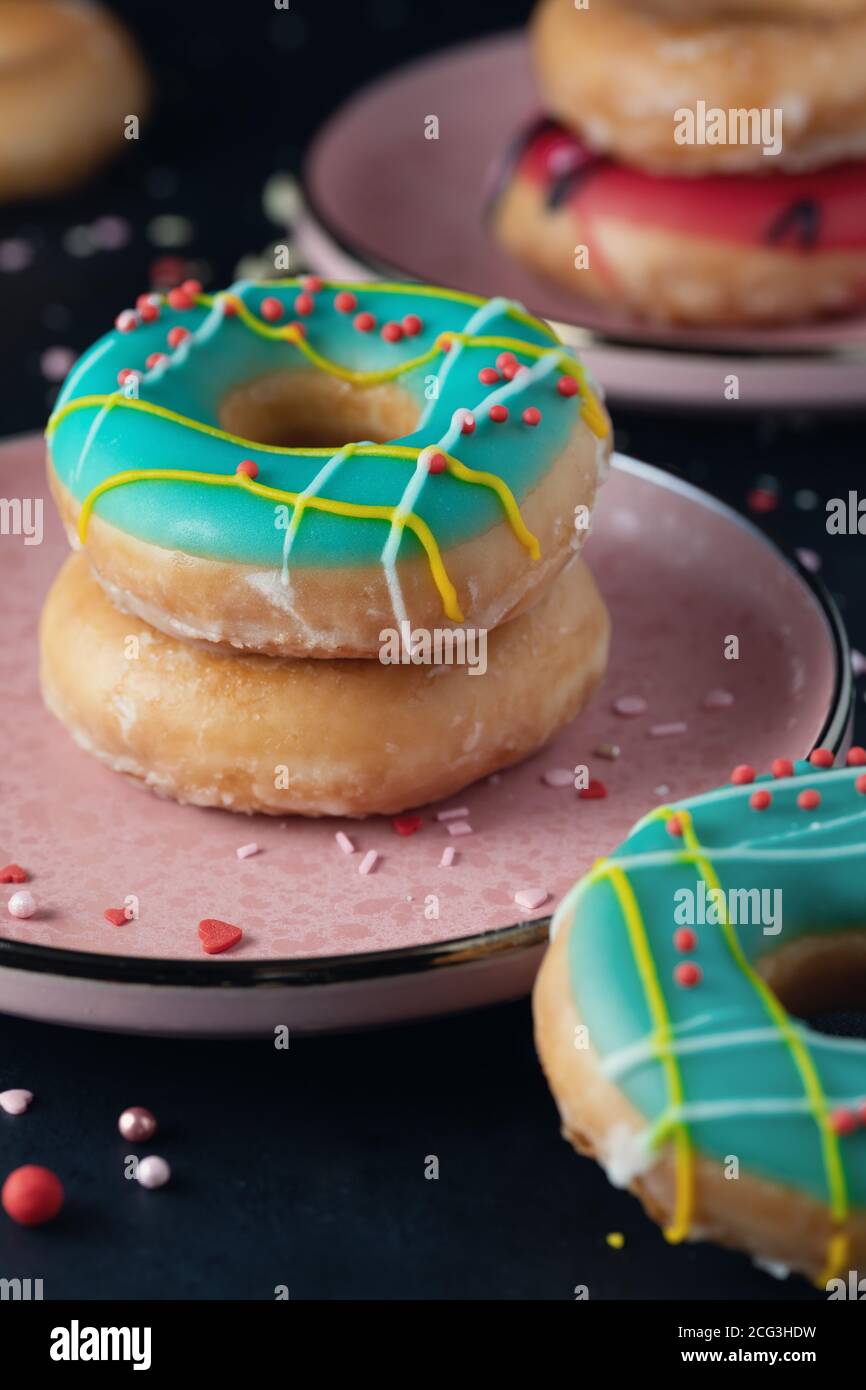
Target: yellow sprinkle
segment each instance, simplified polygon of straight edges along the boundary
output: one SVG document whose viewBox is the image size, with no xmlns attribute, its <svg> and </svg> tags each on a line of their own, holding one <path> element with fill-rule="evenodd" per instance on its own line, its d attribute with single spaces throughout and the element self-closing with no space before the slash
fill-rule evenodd
<svg viewBox="0 0 866 1390">
<path fill-rule="evenodd" d="M 620 1232 L 611 1232 L 606 1235 L 606 1242 L 611 1248 L 619 1250 L 623 1248 L 625 1244 L 625 1236 Z"/>
</svg>

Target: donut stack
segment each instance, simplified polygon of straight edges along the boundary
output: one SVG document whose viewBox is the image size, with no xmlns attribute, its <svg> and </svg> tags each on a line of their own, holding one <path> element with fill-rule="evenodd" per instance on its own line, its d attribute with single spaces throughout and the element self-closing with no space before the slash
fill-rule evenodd
<svg viewBox="0 0 866 1390">
<path fill-rule="evenodd" d="M 115 770 L 179 801 L 246 812 L 355 816 L 393 814 L 442 798 L 536 750 L 581 710 L 604 672 L 609 639 L 606 609 L 579 554 L 610 449 L 610 422 L 585 373 L 549 327 L 516 304 L 418 286 L 337 284 L 308 277 L 273 283 L 241 282 L 213 296 L 191 281 L 164 295 L 144 294 L 70 372 L 48 425 L 49 479 L 74 549 L 51 590 L 41 619 L 42 685 L 45 701 L 81 745 Z"/>
<path fill-rule="evenodd" d="M 695 325 L 776 325 L 853 312 L 866 304 L 866 0 L 594 0 L 583 8 L 568 0 L 540 0 L 531 23 L 531 54 L 547 116 L 522 135 L 507 160 L 491 212 L 493 234 L 513 255 L 570 291 L 645 318 Z"/>
</svg>

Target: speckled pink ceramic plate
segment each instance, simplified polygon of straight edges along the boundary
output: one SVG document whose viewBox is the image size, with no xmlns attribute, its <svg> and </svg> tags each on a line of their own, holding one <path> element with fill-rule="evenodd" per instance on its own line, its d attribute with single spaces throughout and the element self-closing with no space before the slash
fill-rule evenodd
<svg viewBox="0 0 866 1390">
<path fill-rule="evenodd" d="M 40 1017 L 109 1027 L 184 1032 L 241 1032 L 286 1023 L 301 1029 L 347 1027 L 427 1014 L 517 995 L 529 988 L 549 913 L 577 876 L 624 835 L 634 819 L 662 798 L 685 796 L 724 780 L 737 760 L 765 766 L 775 754 L 804 754 L 819 738 L 838 745 L 844 736 L 851 691 L 842 633 L 825 599 L 751 526 L 701 493 L 652 468 L 620 459 L 604 489 L 587 555 L 614 619 L 610 675 L 591 708 L 540 755 L 493 780 L 472 786 L 450 805 L 465 805 L 473 834 L 453 839 L 433 808 L 422 808 L 423 826 L 413 837 L 400 837 L 385 818 L 360 823 L 241 817 L 163 802 L 92 761 L 42 708 L 38 690 L 36 636 L 39 607 L 67 548 L 44 482 L 41 440 L 29 437 L 0 446 L 0 494 L 44 500 L 44 540 L 36 546 L 13 534 L 0 537 L 5 655 L 0 694 L 0 864 L 15 860 L 29 869 L 40 912 L 25 922 L 6 915 L 11 886 L 0 889 L 0 1009 Z M 235 923 L 245 930 L 241 947 L 220 957 L 204 957 L 195 928 L 208 915 Z M 605 800 L 579 800 L 572 787 L 550 787 L 542 774 L 584 763 L 608 790 Z M 139 919 L 115 928 L 103 919 L 104 908 L 121 906 L 128 894 L 139 900 Z M 624 694 L 646 699 L 646 714 L 624 719 L 611 705 Z M 516 891 L 547 889 L 548 901 L 528 915 L 515 904 Z M 734 696 L 728 708 L 707 710 L 703 698 L 716 687 Z M 382 855 L 375 874 L 359 876 L 358 863 L 370 847 Z M 740 637 L 740 661 L 723 660 L 723 641 L 729 633 Z M 334 841 L 340 828 L 350 835 L 359 852 L 346 856 Z M 236 848 L 253 840 L 261 853 L 238 861 Z M 458 850 L 453 867 L 438 867 L 447 844 Z M 596 750 L 613 742 L 622 750 L 614 762 Z M 680 732 L 657 733 L 665 725 L 684 725 Z"/>
<path fill-rule="evenodd" d="M 861 404 L 866 394 L 866 316 L 779 331 L 699 332 L 642 325 L 559 289 L 522 268 L 492 242 L 483 220 L 496 172 L 516 134 L 542 110 L 542 100 L 532 81 L 524 35 L 519 31 L 471 42 L 410 65 L 354 95 L 325 125 L 310 150 L 305 171 L 308 210 L 297 231 L 305 259 L 322 274 L 358 278 L 385 271 L 488 295 L 503 294 L 520 300 L 538 314 L 557 323 L 611 395 L 635 401 L 719 406 L 724 400 L 725 377 L 733 373 L 740 377 L 740 407 L 827 408 Z M 426 140 L 423 126 L 428 115 L 439 116 L 439 139 Z"/>
</svg>

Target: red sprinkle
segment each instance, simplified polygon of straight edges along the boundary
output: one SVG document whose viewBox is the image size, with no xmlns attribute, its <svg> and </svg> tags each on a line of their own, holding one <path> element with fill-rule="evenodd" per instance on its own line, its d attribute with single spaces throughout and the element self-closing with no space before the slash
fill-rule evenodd
<svg viewBox="0 0 866 1390">
<path fill-rule="evenodd" d="M 239 462 L 236 468 L 236 473 L 245 475 L 254 480 L 258 475 L 259 471 L 258 466 L 253 459 L 244 459 Z"/>
<path fill-rule="evenodd" d="M 731 782 L 735 785 L 745 785 L 754 781 L 756 774 L 755 770 L 751 765 L 743 764 L 735 767 L 731 775 Z"/>
<path fill-rule="evenodd" d="M 322 279 L 316 275 L 306 275 L 301 281 L 304 290 L 313 295 L 320 292 L 324 287 Z"/>
<path fill-rule="evenodd" d="M 354 326 L 358 331 L 366 333 L 371 331 L 375 328 L 376 322 L 374 315 L 368 311 L 363 311 L 356 315 L 354 322 Z"/>
<path fill-rule="evenodd" d="M 235 300 L 226 295 L 222 295 L 220 301 L 222 307 L 223 313 L 225 317 L 231 317 L 237 315 L 237 306 Z"/>
<path fill-rule="evenodd" d="M 46 1223 L 56 1217 L 62 1208 L 64 1200 L 64 1192 L 61 1182 L 51 1170 L 41 1166 L 30 1164 L 18 1168 L 9 1174 L 4 1183 L 0 1197 L 4 1210 L 12 1220 L 23 1226 L 34 1226 Z"/>
<path fill-rule="evenodd" d="M 302 339 L 306 338 L 306 326 L 301 322 L 296 320 L 291 322 L 288 327 L 296 336 Z"/>
<path fill-rule="evenodd" d="M 830 1125 L 836 1135 L 841 1136 L 850 1135 L 858 1126 L 857 1116 L 853 1110 L 839 1107 L 830 1114 L 829 1119 Z"/>
<path fill-rule="evenodd" d="M 281 301 L 274 296 L 267 296 L 262 301 L 260 305 L 260 312 L 263 318 L 270 322 L 276 322 L 284 316 L 284 307 Z"/>
<path fill-rule="evenodd" d="M 829 768 L 833 766 L 834 760 L 834 755 L 830 749 L 820 748 L 814 750 L 809 757 L 809 761 L 812 766 L 819 768 Z"/>
<path fill-rule="evenodd" d="M 506 364 L 502 369 L 502 373 L 507 381 L 511 381 L 522 372 L 526 370 L 522 365 L 515 361 Z"/>
<path fill-rule="evenodd" d="M 117 380 L 118 384 L 122 386 L 131 377 L 135 377 L 139 375 L 135 369 L 123 368 L 118 371 Z"/>
<path fill-rule="evenodd" d="M 241 940 L 243 933 L 241 929 L 233 925 L 217 919 L 203 919 L 198 925 L 198 933 L 204 951 L 208 954 L 216 954 L 224 952 L 235 945 Z"/>
<path fill-rule="evenodd" d="M 768 488 L 754 488 L 747 495 L 746 502 L 749 510 L 759 514 L 765 514 L 773 511 L 777 508 L 779 501 L 778 493 Z"/>
<path fill-rule="evenodd" d="M 446 354 L 450 352 L 452 344 L 451 339 L 446 335 L 442 335 L 437 342 L 437 346 L 442 353 Z"/>
<path fill-rule="evenodd" d="M 680 927 L 674 932 L 673 941 L 676 950 L 682 953 L 688 953 L 694 950 L 697 945 L 697 934 L 691 927 Z"/>
<path fill-rule="evenodd" d="M 584 799 L 604 799 L 607 795 L 607 790 L 604 784 L 599 780 L 590 778 L 587 787 L 580 789 L 578 793 L 579 798 Z"/>
<path fill-rule="evenodd" d="M 402 326 L 404 331 L 407 336 L 412 337 L 416 336 L 423 330 L 423 323 L 420 317 L 415 314 L 406 314 L 402 321 Z"/>
<path fill-rule="evenodd" d="M 461 434 L 471 435 L 476 430 L 476 421 L 474 416 L 469 410 L 464 410 L 462 417 L 461 428 Z"/>
<path fill-rule="evenodd" d="M 28 873 L 22 867 L 15 863 L 11 863 L 0 869 L 0 884 L 17 883 L 23 883 L 28 881 Z"/>
<path fill-rule="evenodd" d="M 755 810 L 760 811 L 766 810 L 770 805 L 772 799 L 770 793 L 763 788 L 754 792 L 751 796 L 749 802 L 750 806 Z"/>
<path fill-rule="evenodd" d="M 355 295 L 349 291 L 343 290 L 335 295 L 334 306 L 338 312 L 346 314 L 353 312 L 357 307 L 357 299 Z"/>
<path fill-rule="evenodd" d="M 171 308 L 178 310 L 187 310 L 193 307 L 193 302 L 192 298 L 186 289 L 181 286 L 168 290 L 167 300 Z"/>
<path fill-rule="evenodd" d="M 489 415 L 491 420 L 497 423 L 501 423 L 508 420 L 509 414 L 507 407 L 501 404 L 495 404 L 490 408 Z"/>
<path fill-rule="evenodd" d="M 397 833 L 402 836 L 408 836 L 414 834 L 421 828 L 422 822 L 422 817 L 417 814 L 408 814 L 392 818 L 392 826 Z"/>
<path fill-rule="evenodd" d="M 815 789 L 806 789 L 799 794 L 797 798 L 797 804 L 801 809 L 809 811 L 817 809 L 821 803 L 821 796 Z"/>
<path fill-rule="evenodd" d="M 152 352 L 146 359 L 145 365 L 149 371 L 162 363 L 168 361 L 167 354 L 160 352 Z"/>
<path fill-rule="evenodd" d="M 507 367 L 517 366 L 517 359 L 514 353 L 509 351 L 503 351 L 496 357 L 496 365 L 498 369 L 504 372 Z"/>
<path fill-rule="evenodd" d="M 145 300 L 139 307 L 139 313 L 140 317 L 143 322 L 153 322 L 159 319 L 160 315 L 159 307 Z"/>
<path fill-rule="evenodd" d="M 676 966 L 673 973 L 675 982 L 682 987 L 689 988 L 697 986 L 702 981 L 702 972 L 699 966 L 693 962 L 682 962 Z"/>
<path fill-rule="evenodd" d="M 525 409 L 522 416 L 523 422 L 529 426 L 537 426 L 541 420 L 541 411 L 536 407 L 530 406 Z"/>
<path fill-rule="evenodd" d="M 115 926 L 121 926 L 126 924 L 128 920 L 124 908 L 108 908 L 103 911 L 103 916 L 106 921 Z"/>
<path fill-rule="evenodd" d="M 301 293 L 295 298 L 294 305 L 295 312 L 303 316 L 308 316 L 313 313 L 315 306 L 315 301 L 312 295 L 307 293 Z"/>
<path fill-rule="evenodd" d="M 794 776 L 794 764 L 790 759 L 782 758 L 773 759 L 771 766 L 771 772 L 774 778 L 784 778 Z"/>
<path fill-rule="evenodd" d="M 191 336 L 189 330 L 180 326 L 176 326 L 169 331 L 167 339 L 170 347 L 175 349 L 179 346 Z"/>
<path fill-rule="evenodd" d="M 851 767 L 860 766 L 866 766 L 866 749 L 860 746 L 853 746 L 848 752 L 846 758 L 847 765 Z"/>
<path fill-rule="evenodd" d="M 203 287 L 201 281 L 194 278 L 188 278 L 182 282 L 181 288 L 189 297 L 194 297 L 203 293 Z"/>
<path fill-rule="evenodd" d="M 666 823 L 666 828 L 669 834 L 676 837 L 682 836 L 684 832 L 682 823 L 678 816 L 674 815 Z"/>
<path fill-rule="evenodd" d="M 862 774 L 856 779 L 855 786 L 856 791 L 861 794 L 866 795 L 866 773 Z"/>
<path fill-rule="evenodd" d="M 394 343 L 400 341 L 404 335 L 404 331 L 400 323 L 393 321 L 388 321 L 383 326 L 381 332 L 381 337 L 386 341 Z"/>
<path fill-rule="evenodd" d="M 138 324 L 138 320 L 134 311 L 129 309 L 125 309 L 118 314 L 115 320 L 115 328 L 121 332 L 129 332 L 134 330 Z"/>
<path fill-rule="evenodd" d="M 557 385 L 557 389 L 560 394 L 566 397 L 571 397 L 578 393 L 579 389 L 579 385 L 576 379 L 570 376 L 564 375 L 559 378 Z"/>
<path fill-rule="evenodd" d="M 447 460 L 444 454 L 440 452 L 435 452 L 429 456 L 428 466 L 427 471 L 432 474 L 438 474 L 444 472 L 447 466 Z"/>
<path fill-rule="evenodd" d="M 500 380 L 500 374 L 496 369 L 487 367 L 480 370 L 478 374 L 478 379 L 481 384 L 488 385 L 492 385 Z"/>
</svg>

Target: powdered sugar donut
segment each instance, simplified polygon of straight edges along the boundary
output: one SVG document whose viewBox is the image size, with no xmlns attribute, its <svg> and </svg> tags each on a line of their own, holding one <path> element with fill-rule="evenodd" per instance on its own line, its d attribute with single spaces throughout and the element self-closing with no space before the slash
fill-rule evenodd
<svg viewBox="0 0 866 1390">
<path fill-rule="evenodd" d="M 149 81 L 138 53 L 116 18 L 102 6 L 77 0 L 5 0 L 0 6 L 0 200 L 53 193 L 79 181 L 124 144 L 126 118 L 143 119 L 149 107 Z"/>
<path fill-rule="evenodd" d="M 813 168 L 866 154 L 866 9 L 859 7 L 838 17 L 783 13 L 778 7 L 771 14 L 671 17 L 643 4 L 595 0 L 586 8 L 575 8 L 572 0 L 540 0 L 532 21 L 531 38 L 535 67 L 547 110 L 595 149 L 652 172 L 690 174 L 725 171 Z"/>
<path fill-rule="evenodd" d="M 368 657 L 378 654 L 382 630 L 393 625 L 495 627 L 537 600 L 580 544 L 589 517 L 610 446 L 610 423 L 581 368 L 547 325 L 510 302 L 415 285 L 328 283 L 309 278 L 259 284 L 242 282 L 212 297 L 192 283 L 164 296 L 144 295 L 80 361 L 65 383 L 48 426 L 50 480 L 65 524 L 114 602 L 168 632 L 275 655 Z"/>
<path fill-rule="evenodd" d="M 576 555 L 533 609 L 488 635 L 482 661 L 457 663 L 442 652 L 439 663 L 385 665 L 376 660 L 296 660 L 234 653 L 169 637 L 116 610 L 96 583 L 82 555 L 70 556 L 47 597 L 41 624 L 41 680 L 46 703 L 83 747 L 109 766 L 162 795 L 195 805 L 272 814 L 361 816 L 397 812 L 446 796 L 536 750 L 584 706 L 601 678 L 607 659 L 609 624 L 605 607 L 583 561 Z M 138 659 L 127 659 L 133 639 Z"/>
<path fill-rule="evenodd" d="M 866 749 L 851 749 L 848 767 L 833 769 L 833 753 L 818 749 L 806 763 L 777 759 L 770 777 L 760 778 L 746 765 L 735 769 L 732 785 L 650 813 L 565 899 L 554 917 L 554 935 L 534 990 L 537 1047 L 562 1116 L 564 1133 L 580 1151 L 600 1158 L 614 1185 L 632 1188 L 672 1242 L 709 1238 L 747 1251 L 760 1260 L 804 1272 L 826 1289 L 866 1259 L 866 1045 L 861 1039 L 826 1036 L 798 1021 L 822 1010 L 855 1006 L 862 1000 L 866 911 Z"/>
<path fill-rule="evenodd" d="M 866 304 L 866 161 L 801 174 L 709 175 L 688 179 L 648 174 L 593 153 L 586 144 L 554 122 L 541 120 L 515 144 L 489 211 L 492 234 L 518 259 L 571 292 L 645 317 L 694 325 L 771 325 L 852 311 Z"/>
</svg>

